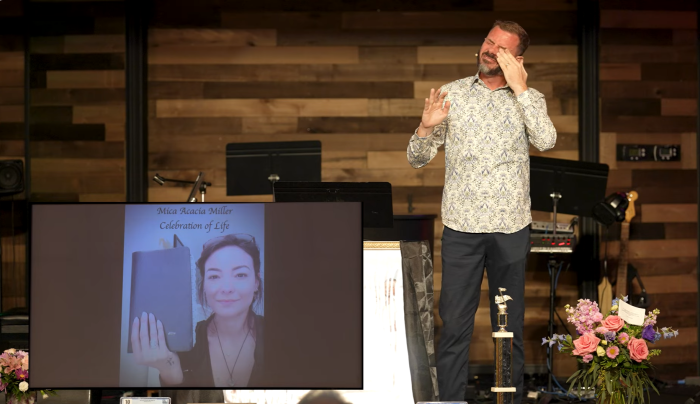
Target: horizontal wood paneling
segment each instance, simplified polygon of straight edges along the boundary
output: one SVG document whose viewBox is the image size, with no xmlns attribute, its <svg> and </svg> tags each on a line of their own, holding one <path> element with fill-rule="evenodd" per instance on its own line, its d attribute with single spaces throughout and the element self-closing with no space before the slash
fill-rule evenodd
<svg viewBox="0 0 700 404">
<path fill-rule="evenodd" d="M 682 378 L 697 372 L 697 214 L 696 135 L 697 61 L 694 56 L 697 52 L 697 4 L 687 9 L 692 2 L 674 2 L 664 5 L 642 0 L 633 10 L 622 6 L 622 1 L 605 2 L 601 17 L 602 34 L 601 43 L 601 130 L 601 160 L 609 164 L 613 173 L 619 173 L 616 184 L 609 183 L 608 192 L 636 190 L 639 195 L 636 205 L 637 212 L 630 228 L 629 261 L 637 269 L 649 296 L 650 308 L 660 308 L 659 324 L 681 328 L 685 335 L 681 338 L 663 341 L 662 355 L 655 359 L 655 366 L 667 379 Z M 683 151 L 680 162 L 618 162 L 614 156 L 616 144 L 680 144 Z M 608 245 L 612 268 L 616 268 L 620 242 L 612 241 Z M 636 280 L 631 292 L 638 293 L 639 287 Z"/>
<path fill-rule="evenodd" d="M 478 53 L 480 46 L 462 47 L 449 47 L 431 46 L 429 47 L 418 47 L 418 63 L 425 64 L 474 63 L 475 63 L 475 53 Z M 526 63 L 577 63 L 577 46 L 573 45 L 563 46 L 539 46 L 535 45 L 528 48 L 523 56 Z"/>
<path fill-rule="evenodd" d="M 471 46 L 480 45 L 484 39 L 484 30 L 465 26 L 455 29 L 425 29 L 419 26 L 406 29 L 372 29 L 352 30 L 330 29 L 277 29 L 277 45 L 282 46 Z M 531 33 L 538 37 L 538 43 L 557 45 L 576 45 L 576 31 L 568 30 L 555 31 L 540 30 Z M 672 42 L 672 35 L 669 31 L 668 42 Z"/>
<path fill-rule="evenodd" d="M 273 29 L 249 30 L 215 29 L 156 29 L 149 29 L 149 44 L 151 47 L 178 46 L 226 46 L 230 47 L 234 46 L 243 47 L 248 46 L 252 47 L 259 46 L 277 46 L 277 31 Z"/>
<path fill-rule="evenodd" d="M 684 223 L 690 223 L 697 222 L 698 209 L 696 204 L 644 204 L 642 208 L 643 212 L 642 221 L 647 222 Z"/>
<path fill-rule="evenodd" d="M 32 197 L 38 201 L 68 201 L 72 202 L 96 200 L 124 200 L 125 184 L 124 138 L 125 130 L 125 66 L 124 5 L 122 1 L 88 2 L 53 1 L 49 3 L 34 3 L 32 7 L 33 26 L 29 52 L 31 75 L 30 113 L 32 118 L 30 130 L 32 163 L 31 170 Z"/>
<path fill-rule="evenodd" d="M 661 99 L 661 115 L 668 116 L 697 116 L 697 99 Z"/>
<path fill-rule="evenodd" d="M 575 22 L 575 12 L 567 11 L 563 12 L 555 11 L 528 11 L 517 12 L 430 12 L 412 13 L 390 12 L 347 12 L 342 14 L 342 29 L 408 29 L 419 26 L 425 29 L 459 29 L 465 26 L 464 21 L 469 21 L 472 29 L 478 28 L 488 31 L 496 19 L 511 20 L 516 20 L 523 26 L 540 26 L 546 24 L 553 30 L 560 29 L 569 29 Z"/>
<path fill-rule="evenodd" d="M 696 29 L 697 22 L 695 14 L 681 11 L 669 11 L 661 9 L 649 10 L 614 10 L 608 9 L 601 11 L 600 24 L 601 28 L 613 28 L 636 29 L 644 28 L 661 29 L 665 28 L 674 29 Z M 663 7 L 659 4 L 659 8 Z"/>
<path fill-rule="evenodd" d="M 78 53 L 82 54 L 105 53 L 115 53 L 119 54 L 125 52 L 125 39 L 124 35 L 68 35 L 63 38 L 63 47 L 62 51 L 65 53 Z"/>
<path fill-rule="evenodd" d="M 203 93 L 202 98 L 343 98 L 377 98 L 381 97 L 398 98 L 413 98 L 413 82 L 405 82 L 268 82 L 246 83 L 217 83 L 211 82 L 203 84 Z M 181 92 L 180 88 L 185 83 L 179 82 L 172 82 L 173 93 Z M 196 97 L 185 97 L 191 99 Z"/>
<path fill-rule="evenodd" d="M 693 239 L 678 239 L 674 240 L 638 240 L 629 242 L 629 258 L 669 258 L 680 257 L 684 258 L 697 257 L 697 245 L 692 244 L 697 241 Z M 615 242 L 609 242 L 609 255 L 617 255 L 619 252 L 619 243 Z"/>
<path fill-rule="evenodd" d="M 23 69 L 24 63 L 24 52 L 0 52 L 0 70 L 19 70 Z"/>
<path fill-rule="evenodd" d="M 75 70 L 71 71 L 46 71 L 46 88 L 53 89 L 93 89 L 116 88 L 124 88 L 125 84 L 125 72 L 122 70 L 97 70 L 93 71 L 87 70 Z"/>
<path fill-rule="evenodd" d="M 627 63 L 631 62 L 648 63 L 691 63 L 695 60 L 693 57 L 696 47 L 692 45 L 662 46 L 638 45 L 608 45 L 601 48 L 600 59 L 602 63 Z"/>
<path fill-rule="evenodd" d="M 697 88 L 684 82 L 664 81 L 648 81 L 638 82 L 616 81 L 609 81 L 600 83 L 601 97 L 605 99 L 620 98 L 693 98 L 697 97 Z"/>
<path fill-rule="evenodd" d="M 306 63 L 339 64 L 355 64 L 359 62 L 359 51 L 357 47 L 239 47 L 233 46 L 219 47 L 186 46 L 174 45 L 151 48 L 149 55 L 149 64 L 202 64 L 206 65 L 217 64 L 302 64 Z"/>
<path fill-rule="evenodd" d="M 253 100 L 241 99 L 207 100 L 182 100 L 157 100 L 155 113 L 158 118 L 183 117 L 194 117 L 263 116 L 273 115 L 278 116 L 302 116 L 306 117 L 323 116 L 368 116 L 368 99 L 257 99 Z"/>
<path fill-rule="evenodd" d="M 465 77 L 477 73 L 472 64 L 433 64 L 422 65 L 386 64 L 380 63 L 370 64 L 310 65 L 289 64 L 281 65 L 198 65 L 194 64 L 172 65 L 149 65 L 149 79 L 156 81 L 215 81 L 219 82 L 260 81 L 342 81 L 363 82 L 386 81 L 434 81 L 443 80 L 448 83 L 458 77 Z M 530 64 L 526 63 L 525 67 L 528 72 L 528 79 L 537 81 L 550 80 L 577 80 L 577 64 Z"/>
</svg>

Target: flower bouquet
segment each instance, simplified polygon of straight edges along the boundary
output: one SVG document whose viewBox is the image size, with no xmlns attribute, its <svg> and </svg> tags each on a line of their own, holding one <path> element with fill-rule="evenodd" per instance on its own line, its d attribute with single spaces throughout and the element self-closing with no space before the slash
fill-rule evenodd
<svg viewBox="0 0 700 404">
<path fill-rule="evenodd" d="M 568 314 L 567 321 L 575 326 L 578 336 L 575 340 L 571 335 L 554 335 L 549 338 L 543 338 L 542 344 L 557 345 L 560 352 L 576 357 L 579 363 L 585 364 L 584 368 L 575 372 L 566 382 L 570 383 L 569 393 L 575 391 L 580 398 L 582 390 L 595 390 L 597 394 L 597 402 L 615 404 L 622 403 L 631 404 L 636 402 L 644 403 L 644 392 L 650 400 L 650 390 L 658 391 L 646 371 L 652 368 L 651 358 L 660 355 L 661 350 L 655 349 L 649 350 L 647 343 L 653 344 L 662 337 L 669 338 L 677 336 L 679 331 L 666 327 L 659 329 L 655 327 L 660 310 L 656 309 L 647 313 L 642 326 L 629 324 L 617 315 L 619 299 L 614 299 L 610 310 L 604 316 L 600 311 L 596 302 L 580 299 L 576 307 L 564 306 Z"/>
<path fill-rule="evenodd" d="M 29 390 L 28 377 L 29 379 L 28 366 L 28 353 L 24 351 L 12 349 L 7 349 L 0 356 L 0 390 L 6 393 L 8 403 L 18 404 L 22 403 L 31 404 L 35 401 L 35 391 Z M 50 394 L 57 394 L 49 390 L 39 390 L 45 399 Z"/>
</svg>

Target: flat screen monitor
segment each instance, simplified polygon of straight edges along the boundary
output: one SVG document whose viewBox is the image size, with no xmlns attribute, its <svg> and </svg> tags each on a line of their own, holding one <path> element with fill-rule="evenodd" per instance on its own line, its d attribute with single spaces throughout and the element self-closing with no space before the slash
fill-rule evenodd
<svg viewBox="0 0 700 404">
<path fill-rule="evenodd" d="M 552 193 L 557 192 L 562 196 L 557 203 L 557 212 L 585 217 L 592 217 L 592 211 L 594 206 L 605 198 L 609 168 L 606 164 L 530 156 L 530 190 L 532 210 L 548 212 L 553 212 L 553 202 Z"/>
<path fill-rule="evenodd" d="M 30 364 L 32 371 L 32 388 L 77 389 L 178 388 L 201 389 L 362 389 L 362 247 L 361 202 L 332 203 L 303 203 L 204 203 L 156 204 L 117 203 L 35 204 L 31 205 L 30 262 Z"/>
</svg>

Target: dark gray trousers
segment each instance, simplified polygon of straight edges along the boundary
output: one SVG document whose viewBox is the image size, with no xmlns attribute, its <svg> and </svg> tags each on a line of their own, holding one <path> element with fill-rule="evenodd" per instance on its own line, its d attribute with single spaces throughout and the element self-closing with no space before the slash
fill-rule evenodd
<svg viewBox="0 0 700 404">
<path fill-rule="evenodd" d="M 496 233 L 488 234 L 458 232 L 445 226 L 442 238 L 442 282 L 439 305 L 439 312 L 443 323 L 437 353 L 437 372 L 440 401 L 464 401 L 468 375 L 468 362 L 470 343 L 474 327 L 474 321 L 480 298 L 480 291 L 484 270 L 486 268 L 489 287 L 489 301 L 492 330 L 497 331 L 496 308 L 494 300 L 500 286 L 507 289 L 505 293 L 514 299 L 508 302 L 508 325 L 507 330 L 514 333 L 513 346 L 513 384 L 517 389 L 514 402 L 520 404 L 523 394 L 524 352 L 523 341 L 524 309 L 524 290 L 525 272 L 530 246 L 529 237 L 530 231 L 528 226 L 513 234 Z"/>
</svg>

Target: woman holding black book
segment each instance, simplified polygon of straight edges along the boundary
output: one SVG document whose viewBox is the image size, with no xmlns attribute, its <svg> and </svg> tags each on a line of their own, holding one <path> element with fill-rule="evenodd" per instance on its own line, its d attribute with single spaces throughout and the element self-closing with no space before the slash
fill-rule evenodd
<svg viewBox="0 0 700 404">
<path fill-rule="evenodd" d="M 163 324 L 151 314 L 144 313 L 133 320 L 131 339 L 133 350 L 137 363 L 155 368 L 159 371 L 161 386 L 206 387 L 241 387 L 261 385 L 263 358 L 262 344 L 264 331 L 263 317 L 256 314 L 252 308 L 262 303 L 263 284 L 260 273 L 260 251 L 253 236 L 245 234 L 234 234 L 212 238 L 204 244 L 202 253 L 197 263 L 197 298 L 205 312 L 211 312 L 207 319 L 197 323 L 195 331 L 196 340 L 193 350 L 186 352 L 174 353 L 169 350 L 166 343 Z"/>
</svg>

